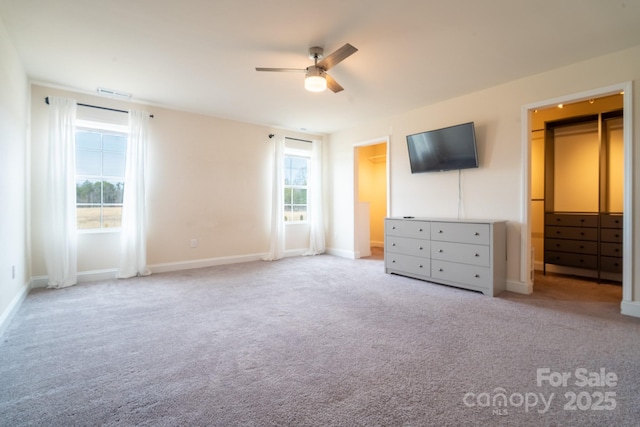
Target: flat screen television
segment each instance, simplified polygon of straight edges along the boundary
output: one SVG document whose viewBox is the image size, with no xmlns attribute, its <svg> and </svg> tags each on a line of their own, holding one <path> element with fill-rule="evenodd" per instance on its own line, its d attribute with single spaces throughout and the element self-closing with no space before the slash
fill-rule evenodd
<svg viewBox="0 0 640 427">
<path fill-rule="evenodd" d="M 478 168 L 477 150 L 474 123 L 470 122 L 440 129 L 423 132 L 406 136 L 407 140 L 410 164 L 412 173 L 434 172 L 472 168 Z"/>
</svg>

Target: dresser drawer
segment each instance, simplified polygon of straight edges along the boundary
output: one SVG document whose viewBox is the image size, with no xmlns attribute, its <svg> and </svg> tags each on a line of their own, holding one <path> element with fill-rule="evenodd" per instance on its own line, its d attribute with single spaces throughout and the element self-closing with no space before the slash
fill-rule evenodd
<svg viewBox="0 0 640 427">
<path fill-rule="evenodd" d="M 487 288 L 492 286 L 491 268 L 479 266 L 460 264 L 444 261 L 432 260 L 432 278 L 441 280 L 455 282 L 482 288 Z"/>
<path fill-rule="evenodd" d="M 420 239 L 429 239 L 430 235 L 430 223 L 427 221 L 412 220 L 392 219 L 385 219 L 385 231 L 386 235 L 391 236 L 408 237 Z"/>
<path fill-rule="evenodd" d="M 593 241 L 597 241 L 598 229 L 596 228 L 567 227 L 556 226 L 545 226 L 545 236 L 549 238 L 562 239 L 582 240 Z"/>
<path fill-rule="evenodd" d="M 605 242 L 622 243 L 622 239 L 623 233 L 621 229 L 601 229 L 600 231 L 601 241 Z"/>
<path fill-rule="evenodd" d="M 601 270 L 603 271 L 615 273 L 622 273 L 623 262 L 622 258 L 614 257 L 603 256 L 601 259 Z"/>
<path fill-rule="evenodd" d="M 388 236 L 385 245 L 385 250 L 388 252 L 418 256 L 425 258 L 429 258 L 430 254 L 430 241 L 426 240 L 404 237 Z"/>
<path fill-rule="evenodd" d="M 575 214 L 547 213 L 545 216 L 545 225 L 553 225 L 575 227 L 598 227 L 598 215 Z"/>
<path fill-rule="evenodd" d="M 564 239 L 545 239 L 544 244 L 544 248 L 546 251 L 569 252 L 597 255 L 597 241 L 566 240 Z"/>
<path fill-rule="evenodd" d="M 620 243 L 616 243 L 602 242 L 600 247 L 600 251 L 601 255 L 605 256 L 618 257 L 622 257 L 623 253 L 622 252 L 622 246 Z"/>
<path fill-rule="evenodd" d="M 549 251 L 545 251 L 544 256 L 544 262 L 551 264 L 568 266 L 589 269 L 598 269 L 598 257 L 595 255 L 591 255 L 561 252 Z"/>
<path fill-rule="evenodd" d="M 608 214 L 604 215 L 601 215 L 601 228 L 615 228 L 622 229 L 623 225 L 623 215 L 613 215 Z"/>
<path fill-rule="evenodd" d="M 388 272 L 397 272 L 401 274 L 410 274 L 428 277 L 430 274 L 430 259 L 423 258 L 414 256 L 387 252 L 385 255 L 385 267 Z"/>
<path fill-rule="evenodd" d="M 490 228 L 489 224 L 461 223 L 431 222 L 431 240 L 436 241 L 442 241 L 464 243 L 479 244 L 490 245 Z"/>
<path fill-rule="evenodd" d="M 477 265 L 489 267 L 491 260 L 490 246 L 457 243 L 434 241 L 433 240 L 431 248 L 431 258 L 446 261 L 456 262 L 466 264 Z"/>
</svg>

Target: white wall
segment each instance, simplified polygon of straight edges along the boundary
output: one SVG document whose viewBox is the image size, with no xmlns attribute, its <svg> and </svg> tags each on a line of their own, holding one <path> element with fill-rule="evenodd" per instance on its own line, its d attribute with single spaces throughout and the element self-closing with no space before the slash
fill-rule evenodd
<svg viewBox="0 0 640 427">
<path fill-rule="evenodd" d="M 32 89 L 32 183 L 33 275 L 43 280 L 46 272 L 42 246 L 43 198 L 44 194 L 45 144 L 48 126 L 47 106 L 43 98 L 53 95 L 70 97 L 84 103 L 122 109 L 134 108 L 148 111 L 155 116 L 150 122 L 148 157 L 148 263 L 152 271 L 162 271 L 257 259 L 269 249 L 272 156 L 274 140 L 268 138 L 269 133 L 281 133 L 295 138 L 317 139 L 321 137 L 281 131 L 266 127 L 151 106 L 131 104 L 100 97 L 34 85 Z M 78 268 L 81 277 L 112 276 L 118 261 L 118 232 L 80 233 Z M 308 227 L 288 227 L 286 250 L 295 252 L 308 247 Z M 100 110 L 78 107 L 78 115 L 100 116 Z M 191 239 L 197 239 L 197 248 L 191 248 Z M 125 113 L 111 113 L 126 119 Z"/>
<path fill-rule="evenodd" d="M 353 144 L 390 134 L 390 211 L 393 216 L 406 215 L 432 217 L 488 219 L 504 219 L 508 221 L 508 252 L 507 279 L 511 289 L 525 289 L 520 280 L 522 211 L 523 201 L 522 135 L 521 109 L 525 105 L 634 80 L 634 128 L 640 130 L 640 46 L 630 49 L 533 76 L 417 109 L 400 115 L 360 125 L 331 135 L 329 148 L 333 177 L 331 183 L 331 220 L 332 228 L 327 245 L 333 253 L 349 253 L 353 251 L 353 201 L 353 188 L 348 184 L 353 182 Z M 469 121 L 476 122 L 480 168 L 461 171 L 462 209 L 458 210 L 458 171 L 411 175 L 409 167 L 405 135 Z M 637 173 L 635 179 L 635 210 L 640 203 L 640 188 Z M 635 295 L 640 295 L 640 272 L 636 271 L 634 277 Z M 637 265 L 640 260 L 640 250 L 635 250 L 635 259 L 627 261 Z M 636 150 L 634 164 L 638 164 L 640 153 Z"/>
<path fill-rule="evenodd" d="M 29 88 L 26 75 L 19 58 L 10 42 L 3 23 L 0 19 L 0 336 L 8 323 L 12 314 L 26 294 L 29 280 L 27 206 L 28 183 L 27 178 L 28 140 L 28 112 Z"/>
</svg>

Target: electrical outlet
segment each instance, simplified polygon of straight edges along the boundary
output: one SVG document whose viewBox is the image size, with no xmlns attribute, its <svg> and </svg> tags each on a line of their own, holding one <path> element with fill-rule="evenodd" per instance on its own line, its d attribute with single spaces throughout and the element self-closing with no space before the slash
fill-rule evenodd
<svg viewBox="0 0 640 427">
<path fill-rule="evenodd" d="M 192 238 L 190 244 L 191 248 L 196 248 L 198 245 L 198 240 L 194 238 L 193 240 Z"/>
</svg>

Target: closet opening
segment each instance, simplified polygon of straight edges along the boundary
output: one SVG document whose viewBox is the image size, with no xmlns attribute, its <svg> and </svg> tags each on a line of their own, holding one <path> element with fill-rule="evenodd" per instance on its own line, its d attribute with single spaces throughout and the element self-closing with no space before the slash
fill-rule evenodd
<svg viewBox="0 0 640 427">
<path fill-rule="evenodd" d="M 384 251 L 384 220 L 389 214 L 389 165 L 388 161 L 389 151 L 389 144 L 388 137 L 359 143 L 354 145 L 354 193 L 355 199 L 354 238 L 355 258 L 366 258 L 371 257 L 382 260 Z"/>
<path fill-rule="evenodd" d="M 623 240 L 629 234 L 624 230 L 625 218 L 625 176 L 624 94 L 619 92 L 613 94 L 529 110 L 530 145 L 529 160 L 530 178 L 529 201 L 531 256 L 531 285 L 535 286 L 536 278 L 546 285 L 553 283 L 572 284 L 575 290 L 590 290 L 578 284 L 587 282 L 606 285 L 618 285 L 618 290 L 592 287 L 595 298 L 600 290 L 608 293 L 601 298 L 609 299 L 613 296 L 619 301 L 623 299 L 623 266 L 625 262 Z"/>
</svg>

